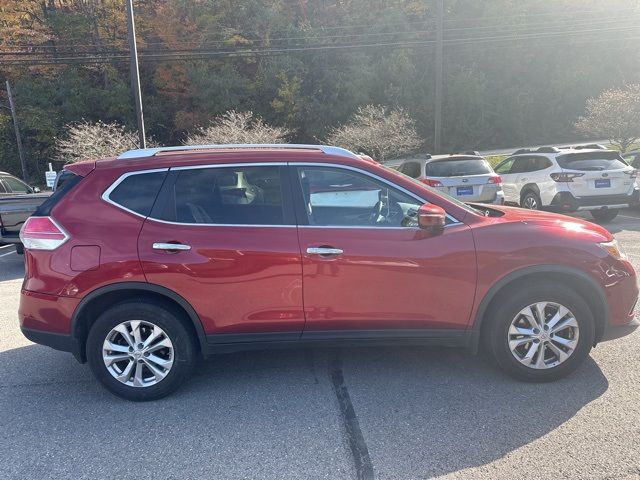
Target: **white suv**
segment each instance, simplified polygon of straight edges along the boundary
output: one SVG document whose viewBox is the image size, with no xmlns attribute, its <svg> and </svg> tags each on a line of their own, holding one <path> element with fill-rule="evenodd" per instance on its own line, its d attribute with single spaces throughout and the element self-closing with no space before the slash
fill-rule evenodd
<svg viewBox="0 0 640 480">
<path fill-rule="evenodd" d="M 459 154 L 428 156 L 421 158 L 413 158 L 388 162 L 387 165 L 397 169 L 398 171 L 461 201 L 502 205 L 505 201 L 500 178 L 493 170 L 489 163 L 475 152 L 468 152 L 463 154 Z"/>
<path fill-rule="evenodd" d="M 499 164 L 494 170 L 502 177 L 505 202 L 531 209 L 549 209 L 564 212 L 583 210 L 589 210 L 596 221 L 609 221 L 616 217 L 619 209 L 639 204 L 639 192 L 635 182 L 637 173 L 635 169 L 627 164 L 617 151 L 594 148 L 567 148 L 543 147 L 536 150 L 519 150 Z"/>
</svg>

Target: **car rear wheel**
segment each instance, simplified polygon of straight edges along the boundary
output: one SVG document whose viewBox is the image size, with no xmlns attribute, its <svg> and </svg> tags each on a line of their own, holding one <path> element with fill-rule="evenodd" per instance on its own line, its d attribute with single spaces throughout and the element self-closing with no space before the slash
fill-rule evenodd
<svg viewBox="0 0 640 480">
<path fill-rule="evenodd" d="M 126 302 L 118 304 L 103 313 L 92 326 L 87 339 L 87 359 L 94 374 L 106 388 L 116 395 L 130 400 L 141 401 L 157 399 L 163 397 L 176 390 L 189 375 L 195 362 L 196 350 L 194 340 L 178 315 L 160 304 L 151 301 L 143 303 L 135 302 Z"/>
<path fill-rule="evenodd" d="M 487 323 L 483 332 L 485 346 L 499 367 L 515 378 L 526 381 L 539 382 L 556 380 L 574 371 L 587 356 L 593 344 L 595 332 L 594 320 L 588 305 L 575 291 L 560 284 L 550 284 L 523 289 L 512 289 L 500 296 L 488 313 Z"/>
<path fill-rule="evenodd" d="M 520 205 L 523 208 L 534 210 L 539 210 L 541 207 L 541 202 L 540 198 L 536 193 L 532 191 L 527 191 L 529 192 L 524 193 L 521 200 Z"/>
<path fill-rule="evenodd" d="M 618 215 L 619 211 L 618 209 L 603 209 L 599 210 L 591 210 L 591 214 L 595 221 L 599 223 L 605 223 L 611 221 Z"/>
</svg>

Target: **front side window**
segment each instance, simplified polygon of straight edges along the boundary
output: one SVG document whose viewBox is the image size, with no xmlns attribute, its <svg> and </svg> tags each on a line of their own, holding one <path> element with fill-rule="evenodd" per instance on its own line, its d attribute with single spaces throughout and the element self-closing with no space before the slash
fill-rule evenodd
<svg viewBox="0 0 640 480">
<path fill-rule="evenodd" d="M 326 167 L 302 167 L 297 170 L 309 224 L 317 226 L 370 227 L 417 227 L 417 212 L 422 202 L 391 187 L 387 184 L 360 173 L 342 169 Z"/>
<path fill-rule="evenodd" d="M 22 194 L 33 193 L 32 189 L 29 186 L 15 178 L 11 177 L 5 177 L 3 180 L 9 188 L 13 193 Z"/>
<path fill-rule="evenodd" d="M 284 217 L 280 170 L 279 166 L 201 168 L 180 170 L 170 192 L 167 203 L 161 215 L 161 220 L 190 224 L 241 225 L 285 225 Z"/>
</svg>

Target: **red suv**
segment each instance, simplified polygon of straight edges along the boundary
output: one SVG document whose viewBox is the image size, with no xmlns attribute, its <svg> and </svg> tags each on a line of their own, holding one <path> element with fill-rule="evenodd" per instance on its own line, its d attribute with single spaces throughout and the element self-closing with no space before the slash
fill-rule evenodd
<svg viewBox="0 0 640 480">
<path fill-rule="evenodd" d="M 463 204 L 372 160 L 335 147 L 296 145 L 242 145 L 158 148 L 129 151 L 119 157 L 68 165 L 61 174 L 56 191 L 22 227 L 26 268 L 19 313 L 22 330 L 30 340 L 72 353 L 81 362 L 87 361 L 96 376 L 113 393 L 134 400 L 155 399 L 172 392 L 187 377 L 198 355 L 278 346 L 395 345 L 432 344 L 479 348 L 482 344 L 499 366 L 518 378 L 531 381 L 555 380 L 575 369 L 596 343 L 632 332 L 638 325 L 633 313 L 638 293 L 635 271 L 608 231 L 588 222 L 559 215 L 505 207 Z"/>
</svg>

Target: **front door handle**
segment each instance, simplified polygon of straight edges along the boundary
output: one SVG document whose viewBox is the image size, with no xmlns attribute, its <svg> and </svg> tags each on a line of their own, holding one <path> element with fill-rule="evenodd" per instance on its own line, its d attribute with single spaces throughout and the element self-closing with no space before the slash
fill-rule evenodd
<svg viewBox="0 0 640 480">
<path fill-rule="evenodd" d="M 316 255 L 339 255 L 343 254 L 343 250 L 338 248 L 328 247 L 307 247 L 307 254 Z"/>
<path fill-rule="evenodd" d="M 159 243 L 153 243 L 152 249 L 156 250 L 169 251 L 186 251 L 191 250 L 191 246 L 179 243 L 167 243 L 157 242 Z"/>
</svg>

